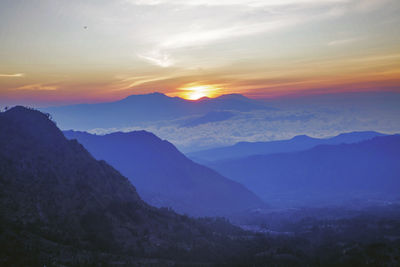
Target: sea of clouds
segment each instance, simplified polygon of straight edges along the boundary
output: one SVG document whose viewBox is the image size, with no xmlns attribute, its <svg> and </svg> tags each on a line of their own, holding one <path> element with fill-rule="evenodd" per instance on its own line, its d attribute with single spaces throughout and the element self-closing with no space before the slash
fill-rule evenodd
<svg viewBox="0 0 400 267">
<path fill-rule="evenodd" d="M 229 116 L 223 116 L 217 120 L 213 120 L 210 116 L 198 116 L 186 117 L 173 120 L 139 124 L 131 127 L 117 128 L 102 128 L 92 129 L 90 133 L 103 134 L 119 131 L 127 132 L 137 130 L 146 130 L 152 132 L 161 138 L 168 140 L 184 152 L 189 152 L 216 147 L 231 145 L 243 141 L 267 141 L 289 139 L 295 136 L 304 134 L 314 137 L 321 138 L 333 136 L 344 132 L 361 131 L 376 131 L 389 134 L 400 133 L 400 106 L 397 101 L 387 102 L 374 101 L 357 103 L 351 102 L 323 102 L 319 103 L 297 102 L 270 102 L 275 110 L 256 110 L 248 112 L 229 111 Z"/>
</svg>

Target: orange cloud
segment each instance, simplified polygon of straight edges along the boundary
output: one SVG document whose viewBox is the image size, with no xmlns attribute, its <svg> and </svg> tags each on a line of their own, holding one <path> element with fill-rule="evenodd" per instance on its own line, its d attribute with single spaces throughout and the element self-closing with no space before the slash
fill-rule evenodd
<svg viewBox="0 0 400 267">
<path fill-rule="evenodd" d="M 29 84 L 27 85 L 26 85 L 15 88 L 15 90 L 24 90 L 45 91 L 53 91 L 58 89 L 58 86 L 54 85 L 36 84 Z"/>
<path fill-rule="evenodd" d="M 0 77 L 6 77 L 11 78 L 24 77 L 25 75 L 26 74 L 22 73 L 8 74 L 0 73 Z"/>
</svg>

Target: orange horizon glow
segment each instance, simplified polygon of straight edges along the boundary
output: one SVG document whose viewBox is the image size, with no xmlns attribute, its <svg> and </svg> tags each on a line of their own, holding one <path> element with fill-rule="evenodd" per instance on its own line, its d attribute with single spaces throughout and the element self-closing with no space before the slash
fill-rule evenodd
<svg viewBox="0 0 400 267">
<path fill-rule="evenodd" d="M 2 95 L 0 104 L 25 104 L 38 103 L 33 106 L 43 106 L 64 105 L 84 103 L 96 103 L 118 101 L 130 95 L 134 95 L 147 94 L 153 92 L 159 92 L 171 97 L 179 97 L 191 101 L 195 101 L 204 97 L 215 98 L 225 94 L 237 93 L 254 99 L 273 98 L 277 98 L 291 96 L 301 96 L 319 94 L 324 94 L 366 92 L 389 92 L 400 93 L 400 77 L 394 75 L 390 77 L 353 77 L 349 79 L 342 77 L 335 79 L 319 79 L 295 80 L 281 81 L 261 80 L 257 81 L 247 80 L 232 81 L 223 85 L 223 88 L 214 84 L 198 83 L 183 83 L 183 86 L 179 81 L 170 83 L 164 81 L 160 81 L 136 88 L 130 88 L 126 90 L 111 90 L 107 84 L 95 86 L 86 84 L 47 84 L 45 83 L 36 85 L 35 90 L 28 88 L 27 86 L 8 90 L 9 95 Z M 40 90 L 46 88 L 52 85 L 56 90 Z M 85 87 L 91 89 L 87 91 L 81 90 Z M 159 90 L 153 88 L 160 88 Z"/>
<path fill-rule="evenodd" d="M 27 104 L 34 106 L 108 102 L 122 99 L 128 96 L 156 92 L 193 101 L 206 97 L 213 98 L 226 94 L 236 93 L 253 98 L 275 98 L 293 95 L 326 94 L 348 92 L 390 91 L 400 93 L 400 58 L 399 45 L 400 1 L 353 0 L 343 1 L 291 0 L 281 4 L 277 1 L 251 0 L 225 0 L 223 4 L 207 0 L 200 1 L 203 5 L 193 5 L 192 1 L 153 1 L 148 5 L 143 1 L 108 1 L 105 5 L 92 2 L 86 2 L 84 16 L 78 12 L 83 6 L 75 1 L 60 0 L 55 3 L 51 1 L 38 5 L 32 2 L 0 1 L 0 10 L 8 10 L 16 16 L 1 16 L 0 36 L 4 36 L 0 44 L 1 50 L 8 53 L 0 53 L 0 105 Z M 87 29 L 82 27 L 82 15 L 86 24 L 93 23 Z"/>
<path fill-rule="evenodd" d="M 113 72 L 108 73 L 95 70 L 83 70 L 68 76 L 61 73 L 54 74 L 48 69 L 41 70 L 7 71 L 0 78 L 0 104 L 21 104 L 28 103 L 35 106 L 63 105 L 83 103 L 94 103 L 116 101 L 131 95 L 146 94 L 153 92 L 159 92 L 171 97 L 179 97 L 194 101 L 204 97 L 214 98 L 226 94 L 237 93 L 253 98 L 276 98 L 292 95 L 300 95 L 353 92 L 390 91 L 400 93 L 400 54 L 391 52 L 388 56 L 371 57 L 365 56 L 357 56 L 343 60 L 337 59 L 325 63 L 300 62 L 291 64 L 287 63 L 281 66 L 277 65 L 268 72 L 263 72 L 257 69 L 253 70 L 251 64 L 242 64 L 239 68 L 225 67 L 211 71 L 203 71 L 199 73 L 195 70 L 178 72 L 166 70 L 162 74 L 144 72 L 120 74 Z"/>
<path fill-rule="evenodd" d="M 196 100 L 200 99 L 204 97 L 213 98 L 217 97 L 221 94 L 219 94 L 220 88 L 217 87 L 213 85 L 198 85 L 195 83 L 191 83 L 183 87 L 177 89 L 180 91 L 178 91 L 177 96 L 187 100 Z"/>
</svg>

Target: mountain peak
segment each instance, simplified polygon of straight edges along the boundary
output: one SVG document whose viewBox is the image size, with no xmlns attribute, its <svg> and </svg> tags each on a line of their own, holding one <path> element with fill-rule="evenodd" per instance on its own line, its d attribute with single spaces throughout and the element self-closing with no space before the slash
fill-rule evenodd
<svg viewBox="0 0 400 267">
<path fill-rule="evenodd" d="M 48 115 L 32 108 L 21 106 L 15 106 L 3 112 L 3 115 L 10 117 L 16 118 L 18 117 L 21 119 L 31 120 L 32 119 L 44 119 L 48 118 Z"/>
<path fill-rule="evenodd" d="M 166 258 L 171 251 L 178 251 L 179 255 L 193 249 L 193 255 L 201 253 L 212 254 L 210 250 L 205 252 L 206 247 L 223 247 L 223 243 L 212 233 L 216 231 L 205 223 L 179 215 L 168 209 L 159 210 L 148 205 L 142 201 L 133 185 L 116 170 L 104 161 L 98 161 L 81 145 L 76 140 L 70 141 L 66 139 L 47 115 L 25 107 L 16 107 L 0 114 L 0 200 L 2 240 L 12 237 L 12 242 L 7 242 L 12 251 L 22 251 L 18 256 L 32 253 L 30 247 L 34 247 L 41 252 L 40 258 L 36 255 L 22 267 L 45 257 L 49 258 L 39 264 L 65 260 L 59 255 L 73 251 L 80 257 L 84 255 L 85 259 L 95 258 L 85 252 L 92 252 L 99 263 L 98 251 L 109 253 L 117 252 L 119 260 L 121 254 L 130 255 L 128 265 L 132 266 L 132 254 L 141 259 L 157 253 L 155 257 Z M 199 233 L 205 233 L 202 239 L 205 248 L 194 245 L 198 239 Z M 74 265 L 68 259 L 67 263 L 54 265 Z M 15 266 L 12 260 L 4 265 Z M 177 243 L 181 244 L 182 249 L 176 247 Z M 2 257 L 1 261 L 8 260 L 8 257 Z"/>
<path fill-rule="evenodd" d="M 171 98 L 166 95 L 162 93 L 158 92 L 152 92 L 154 93 L 142 94 L 133 94 L 128 96 L 121 100 L 121 101 L 135 99 L 139 98 L 141 99 L 145 98 L 146 99 L 160 99 Z"/>
<path fill-rule="evenodd" d="M 148 139 L 156 141 L 162 141 L 160 138 L 151 132 L 144 130 L 139 130 L 135 131 L 125 132 L 118 131 L 120 132 L 115 132 L 108 134 L 108 136 L 121 137 L 132 137 L 142 139 Z"/>
<path fill-rule="evenodd" d="M 14 127 L 10 128 L 15 130 L 15 134 L 21 134 L 26 135 L 29 133 L 34 137 L 36 141 L 43 141 L 43 143 L 48 143 L 52 141 L 57 142 L 63 142 L 63 136 L 62 132 L 58 129 L 56 125 L 51 119 L 50 115 L 31 108 L 20 106 L 16 106 L 0 114 L 0 123 L 5 125 L 10 124 Z"/>
<path fill-rule="evenodd" d="M 374 131 L 355 131 L 351 132 L 341 133 L 335 137 L 355 136 L 371 136 L 375 137 L 376 136 L 380 136 L 384 135 L 384 134 Z"/>
<path fill-rule="evenodd" d="M 227 100 L 225 99 L 240 100 L 248 100 L 250 99 L 242 95 L 237 93 L 232 93 L 234 94 L 226 94 L 216 97 L 216 99 L 223 99 Z"/>
<path fill-rule="evenodd" d="M 307 135 L 298 135 L 294 137 L 290 140 L 304 140 L 313 139 Z"/>
<path fill-rule="evenodd" d="M 61 129 L 89 130 L 97 128 L 120 128 L 142 123 L 159 122 L 169 120 L 184 119 L 193 116 L 201 116 L 214 111 L 235 111 L 246 112 L 252 110 L 273 110 L 263 102 L 256 100 L 247 98 L 241 95 L 237 94 L 224 95 L 213 99 L 204 98 L 200 100 L 192 101 L 177 97 L 170 97 L 161 93 L 150 93 L 152 94 L 132 95 L 118 101 L 85 105 L 77 105 L 47 108 L 41 111 L 50 112 L 59 125 Z"/>
</svg>

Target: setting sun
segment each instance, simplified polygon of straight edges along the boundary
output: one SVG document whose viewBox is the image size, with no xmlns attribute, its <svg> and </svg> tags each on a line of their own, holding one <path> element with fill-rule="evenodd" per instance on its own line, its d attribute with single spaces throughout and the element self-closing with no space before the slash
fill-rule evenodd
<svg viewBox="0 0 400 267">
<path fill-rule="evenodd" d="M 215 86 L 211 85 L 200 85 L 188 84 L 190 85 L 180 88 L 181 92 L 180 91 L 179 96 L 185 99 L 192 100 L 197 100 L 203 97 L 214 97 L 219 94 L 217 93 L 219 89 L 219 88 Z"/>
</svg>

